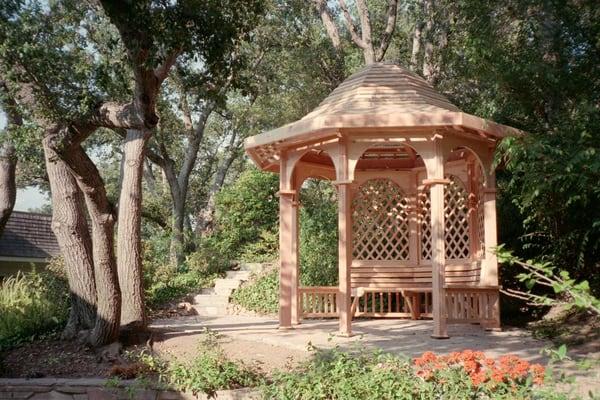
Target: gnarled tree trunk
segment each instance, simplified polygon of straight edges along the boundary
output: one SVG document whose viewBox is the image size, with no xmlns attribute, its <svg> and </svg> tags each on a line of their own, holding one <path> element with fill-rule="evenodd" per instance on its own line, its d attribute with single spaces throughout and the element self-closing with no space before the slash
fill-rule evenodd
<svg viewBox="0 0 600 400">
<path fill-rule="evenodd" d="M 97 313 L 95 326 L 90 335 L 89 341 L 92 346 L 99 346 L 117 340 L 120 326 L 121 304 L 121 294 L 118 283 L 114 249 L 114 216 L 106 195 L 104 183 L 96 167 L 81 146 L 75 146 L 60 156 L 66 160 L 79 187 L 83 193 L 91 221 L 92 227 L 93 257 L 97 296 Z"/>
<path fill-rule="evenodd" d="M 5 226 L 11 214 L 15 204 L 16 198 L 16 184 L 15 179 L 16 163 L 17 163 L 14 146 L 7 142 L 0 145 L 0 237 L 2 234 Z"/>
<path fill-rule="evenodd" d="M 55 235 L 64 258 L 71 299 L 71 307 L 68 321 L 63 333 L 63 338 L 68 339 L 75 337 L 80 330 L 89 330 L 94 327 L 96 315 L 96 290 L 92 254 L 92 243 L 84 211 L 83 195 L 78 186 L 68 167 L 48 145 L 44 140 L 44 149 L 46 168 L 50 184 L 53 208 L 52 223 L 52 229 Z"/>
<path fill-rule="evenodd" d="M 121 325 L 133 330 L 145 330 L 146 324 L 143 285 L 141 235 L 142 180 L 145 146 L 150 135 L 148 131 L 129 129 L 126 134 L 124 149 L 124 163 L 123 176 L 119 204 L 117 247 L 118 273 L 119 283 L 123 297 L 122 302 Z"/>
</svg>

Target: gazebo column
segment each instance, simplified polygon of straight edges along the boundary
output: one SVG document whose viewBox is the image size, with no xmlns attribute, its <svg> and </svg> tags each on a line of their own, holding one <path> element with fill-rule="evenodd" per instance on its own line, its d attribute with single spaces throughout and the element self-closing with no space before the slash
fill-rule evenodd
<svg viewBox="0 0 600 400">
<path fill-rule="evenodd" d="M 352 233 L 351 210 L 351 190 L 348 169 L 348 152 L 346 140 L 342 139 L 339 143 L 338 163 L 339 161 L 338 180 L 335 182 L 338 187 L 338 263 L 339 283 L 337 301 L 339 316 L 339 334 L 342 336 L 351 336 L 352 332 L 351 325 L 352 321 L 351 308 L 351 274 L 352 252 Z"/>
<path fill-rule="evenodd" d="M 488 182 L 483 191 L 484 223 L 485 262 L 483 264 L 481 274 L 481 285 L 498 285 L 498 264 L 495 249 L 497 245 L 496 201 L 495 175 L 493 172 L 488 178 Z"/>
<path fill-rule="evenodd" d="M 430 186 L 431 216 L 432 264 L 432 310 L 434 325 L 432 338 L 448 338 L 447 329 L 445 282 L 445 226 L 444 203 L 444 185 L 448 183 L 444 178 L 444 160 L 439 139 L 433 141 L 434 152 L 427 169 L 428 178 L 426 183 Z"/>
<path fill-rule="evenodd" d="M 280 274 L 279 311 L 279 329 L 291 329 L 293 324 L 299 323 L 298 306 L 298 212 L 296 198 L 296 191 L 292 189 L 291 182 L 286 182 L 286 168 L 289 168 L 284 152 L 281 162 L 279 200 L 280 198 Z"/>
</svg>

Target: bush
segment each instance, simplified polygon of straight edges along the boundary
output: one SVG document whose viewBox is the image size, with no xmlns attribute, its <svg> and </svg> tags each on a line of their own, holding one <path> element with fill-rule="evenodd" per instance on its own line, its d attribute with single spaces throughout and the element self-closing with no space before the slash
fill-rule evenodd
<svg viewBox="0 0 600 400">
<path fill-rule="evenodd" d="M 482 353 L 468 350 L 443 357 L 428 352 L 413 361 L 378 352 L 361 351 L 357 353 L 346 353 L 335 349 L 328 352 L 317 353 L 316 357 L 295 371 L 278 373 L 274 375 L 272 383 L 263 387 L 267 399 L 415 399 L 528 399 L 532 398 L 555 399 L 567 398 L 559 393 L 542 392 L 539 386 L 545 377 L 543 367 L 531 364 L 514 356 L 504 356 L 497 361 L 485 357 Z"/>
<path fill-rule="evenodd" d="M 10 347 L 36 336 L 61 328 L 67 320 L 69 307 L 69 289 L 66 280 L 57 273 L 49 269 L 41 272 L 36 271 L 25 273 L 20 272 L 16 275 L 7 278 L 4 282 L 0 283 L 0 349 Z M 58 264 L 58 260 L 53 263 Z"/>
<path fill-rule="evenodd" d="M 227 255 L 231 260 L 239 257 L 247 245 L 260 241 L 265 232 L 278 233 L 279 202 L 276 196 L 279 186 L 279 177 L 275 174 L 262 172 L 253 167 L 242 173 L 238 179 L 231 185 L 222 189 L 216 199 L 216 230 L 215 235 L 220 247 L 220 253 Z"/>
<path fill-rule="evenodd" d="M 199 343 L 199 355 L 189 363 L 173 362 L 168 364 L 150 355 L 142 354 L 137 356 L 137 361 L 145 365 L 144 371 L 158 374 L 162 383 L 176 390 L 185 391 L 191 391 L 194 395 L 198 393 L 204 393 L 214 397 L 216 390 L 224 390 L 258 386 L 262 381 L 261 375 L 245 365 L 234 362 L 226 358 L 218 342 L 218 337 L 213 332 L 208 332 L 206 338 Z"/>
<path fill-rule="evenodd" d="M 302 205 L 300 215 L 300 276 L 301 284 L 307 286 L 334 286 L 338 284 L 338 248 L 337 195 L 335 189 L 329 181 L 310 179 L 304 183 L 300 196 L 300 200 Z"/>
<path fill-rule="evenodd" d="M 214 280 L 230 265 L 227 259 L 218 253 L 213 242 L 207 241 L 201 243 L 197 252 L 190 254 L 184 263 L 176 269 L 169 264 L 169 236 L 165 234 L 155 234 L 144 241 L 144 283 L 147 307 L 153 308 L 182 297 L 200 288 L 210 286 Z"/>
<path fill-rule="evenodd" d="M 261 313 L 277 313 L 279 304 L 279 279 L 277 270 L 273 270 L 259 277 L 249 285 L 240 288 L 235 291 L 232 296 L 232 301 L 246 309 L 255 311 Z"/>
</svg>

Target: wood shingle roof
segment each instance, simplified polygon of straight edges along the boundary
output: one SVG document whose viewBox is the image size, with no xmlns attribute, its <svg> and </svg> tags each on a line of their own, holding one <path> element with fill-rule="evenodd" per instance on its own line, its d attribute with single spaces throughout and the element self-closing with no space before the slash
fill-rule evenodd
<svg viewBox="0 0 600 400">
<path fill-rule="evenodd" d="M 46 259 L 60 254 L 60 250 L 56 238 L 53 233 L 51 227 L 51 215 L 16 211 L 13 211 L 0 238 L 0 257 L 6 257 Z"/>
</svg>

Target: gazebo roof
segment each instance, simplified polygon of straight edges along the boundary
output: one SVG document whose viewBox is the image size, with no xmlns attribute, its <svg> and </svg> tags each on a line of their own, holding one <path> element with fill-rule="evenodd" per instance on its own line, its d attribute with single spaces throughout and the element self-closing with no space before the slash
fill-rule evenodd
<svg viewBox="0 0 600 400">
<path fill-rule="evenodd" d="M 267 132 L 246 139 L 245 148 L 257 164 L 263 168 L 271 168 L 278 163 L 277 147 L 295 144 L 326 137 L 341 131 L 367 132 L 391 130 L 404 131 L 434 130 L 441 128 L 451 128 L 467 134 L 494 140 L 509 135 L 519 135 L 521 131 L 480 118 L 463 112 L 418 75 L 396 64 L 376 63 L 367 66 L 349 77 L 341 84 L 311 112 L 299 120 Z"/>
</svg>

